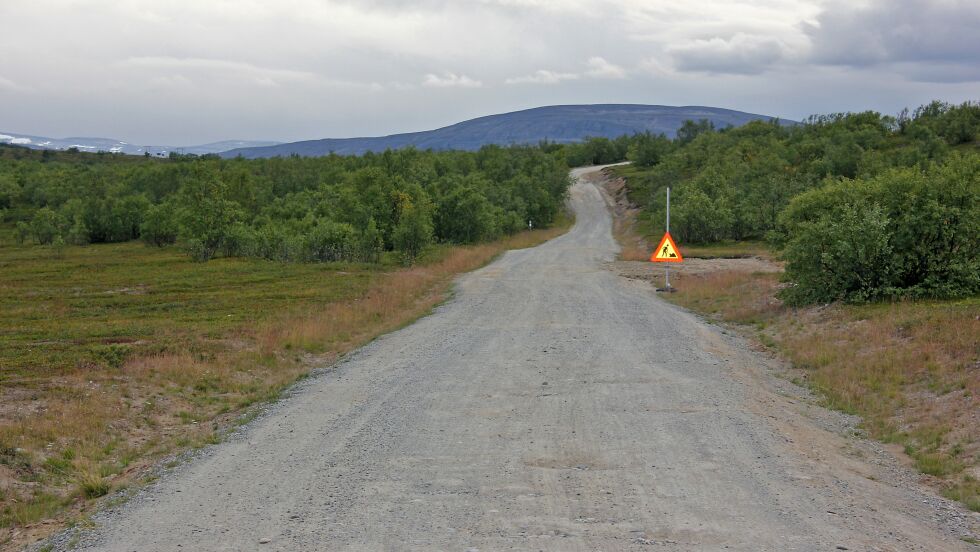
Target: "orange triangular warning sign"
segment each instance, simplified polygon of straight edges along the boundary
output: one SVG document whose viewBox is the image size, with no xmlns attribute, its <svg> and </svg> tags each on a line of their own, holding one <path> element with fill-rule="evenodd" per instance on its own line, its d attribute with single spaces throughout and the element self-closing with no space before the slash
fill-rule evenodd
<svg viewBox="0 0 980 552">
<path fill-rule="evenodd" d="M 682 262 L 683 258 L 679 249 L 674 242 L 669 232 L 667 232 L 656 249 L 651 256 L 650 261 L 655 262 Z"/>
</svg>

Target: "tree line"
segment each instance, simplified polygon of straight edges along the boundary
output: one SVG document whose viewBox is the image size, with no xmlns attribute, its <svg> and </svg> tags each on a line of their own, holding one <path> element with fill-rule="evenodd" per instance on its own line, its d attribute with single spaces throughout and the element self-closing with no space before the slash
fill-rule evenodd
<svg viewBox="0 0 980 552">
<path fill-rule="evenodd" d="M 563 151 L 546 145 L 531 147 L 485 147 L 476 152 L 402 150 L 359 156 L 293 157 L 255 160 L 237 159 L 224 160 L 214 156 L 172 156 L 168 159 L 147 159 L 119 155 L 39 152 L 17 148 L 0 148 L 0 218 L 13 226 L 20 242 L 79 245 L 140 240 L 155 246 L 179 245 L 201 262 L 219 256 L 239 256 L 302 262 L 335 261 L 377 261 L 384 251 L 394 251 L 410 263 L 433 242 L 466 244 L 489 240 L 527 228 L 550 226 L 562 208 L 569 181 Z"/>
<path fill-rule="evenodd" d="M 646 133 L 567 144 L 543 143 L 533 146 L 487 146 L 475 152 L 402 150 L 359 156 L 294 157 L 253 160 L 172 155 L 169 159 L 147 159 L 121 155 L 50 152 L 0 146 L 0 221 L 15 225 L 18 240 L 43 244 L 89 244 L 139 239 L 156 246 L 180 245 L 199 261 L 219 256 L 244 256 L 289 261 L 377 261 L 384 251 L 394 251 L 410 263 L 432 243 L 473 243 L 552 223 L 562 207 L 569 182 L 566 168 L 630 160 L 638 169 L 630 179 L 630 198 L 641 207 L 640 222 L 651 230 L 663 228 L 666 188 L 672 186 L 672 234 L 683 244 L 752 239 L 767 239 L 785 260 L 789 284 L 783 297 L 793 303 L 909 297 L 961 297 L 980 293 L 980 103 L 949 104 L 937 101 L 891 117 L 873 111 L 813 116 L 799 124 L 756 121 L 737 128 L 716 128 L 707 120 L 685 122 L 674 138 Z"/>
<path fill-rule="evenodd" d="M 694 244 L 728 240 L 767 239 L 786 262 L 787 287 L 782 297 L 797 304 L 842 300 L 859 301 L 906 297 L 960 297 L 980 294 L 980 150 L 976 141 L 980 128 L 980 103 L 968 102 L 957 105 L 936 101 L 892 118 L 873 111 L 809 117 L 799 125 L 783 125 L 778 122 L 753 122 L 738 128 L 715 129 L 708 121 L 688 122 L 674 140 L 652 135 L 635 135 L 627 146 L 627 157 L 643 170 L 630 180 L 630 198 L 643 207 L 641 218 L 648 229 L 664 228 L 666 188 L 671 185 L 671 232 L 681 243 Z"/>
</svg>

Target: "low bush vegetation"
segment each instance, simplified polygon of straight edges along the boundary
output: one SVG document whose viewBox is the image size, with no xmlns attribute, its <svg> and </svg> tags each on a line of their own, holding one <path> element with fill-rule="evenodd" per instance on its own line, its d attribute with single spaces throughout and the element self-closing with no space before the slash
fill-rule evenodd
<svg viewBox="0 0 980 552">
<path fill-rule="evenodd" d="M 780 218 L 781 231 L 778 238 L 787 264 L 787 278 L 793 283 L 782 295 L 792 303 L 801 304 L 841 300 L 856 302 L 902 297 L 966 297 L 980 292 L 980 155 L 953 154 L 942 164 L 931 163 L 925 167 L 891 169 L 870 178 L 833 182 L 795 197 Z"/>
<path fill-rule="evenodd" d="M 976 141 L 980 126 L 980 103 L 968 102 L 958 106 L 937 102 L 892 117 L 870 112 L 811 117 L 801 125 L 786 126 L 774 122 L 754 122 L 738 128 L 716 130 L 706 124 L 688 124 L 674 141 L 636 136 L 626 150 L 636 165 L 618 170 L 629 182 L 629 198 L 641 208 L 637 229 L 651 235 L 663 232 L 666 188 L 672 186 L 671 232 L 682 245 L 706 244 L 729 240 L 769 240 L 786 262 L 787 287 L 782 297 L 795 304 L 842 301 L 855 302 L 904 298 L 956 298 L 980 294 L 980 158 Z"/>
<path fill-rule="evenodd" d="M 547 228 L 561 210 L 568 184 L 565 150 L 545 144 L 539 147 L 485 147 L 477 152 L 437 152 L 408 149 L 361 156 L 248 160 L 174 155 L 168 160 L 71 153 L 50 154 L 9 147 L 0 149 L 0 199 L 3 219 L 14 225 L 18 241 L 43 245 L 115 243 L 139 239 L 154 246 L 180 245 L 194 260 L 207 261 L 216 257 L 254 257 L 286 262 L 376 261 L 382 252 L 395 251 L 405 262 L 412 262 L 432 243 L 469 244 L 493 240 L 529 228 Z"/>
</svg>

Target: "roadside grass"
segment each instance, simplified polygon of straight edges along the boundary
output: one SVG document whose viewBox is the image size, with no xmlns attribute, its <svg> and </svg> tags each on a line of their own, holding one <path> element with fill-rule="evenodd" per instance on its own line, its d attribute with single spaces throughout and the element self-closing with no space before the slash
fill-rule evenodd
<svg viewBox="0 0 980 552">
<path fill-rule="evenodd" d="M 770 248 L 762 241 L 726 241 L 710 244 L 688 245 L 678 245 L 684 258 L 720 259 L 745 258 L 757 257 L 771 258 Z"/>
<path fill-rule="evenodd" d="M 870 437 L 901 446 L 918 470 L 932 477 L 943 494 L 980 512 L 980 484 L 976 483 L 980 461 L 980 428 L 974 419 L 980 408 L 980 298 L 958 301 L 927 301 L 849 305 L 834 304 L 802 309 L 785 307 L 775 296 L 781 285 L 778 274 L 727 271 L 698 275 L 676 275 L 677 292 L 666 298 L 693 311 L 748 328 L 763 344 L 785 356 L 800 372 L 802 381 L 820 393 L 829 407 L 860 416 Z"/>
<path fill-rule="evenodd" d="M 780 274 L 719 271 L 700 274 L 675 273 L 671 281 L 678 291 L 663 297 L 688 309 L 743 328 L 765 346 L 790 361 L 799 375 L 795 380 L 816 390 L 828 407 L 860 416 L 870 437 L 901 447 L 916 469 L 925 474 L 946 497 L 959 501 L 974 511 L 980 511 L 980 428 L 975 419 L 980 409 L 980 297 L 957 301 L 914 301 L 852 305 L 834 304 L 803 308 L 788 308 L 776 296 L 783 285 Z M 651 244 L 662 236 L 662 230 L 647 228 L 635 209 L 618 208 L 613 230 L 623 250 L 622 260 L 648 260 Z M 691 247 L 679 243 L 683 256 L 692 258 L 772 257 L 764 242 L 728 242 Z M 627 178 L 628 187 L 623 191 L 634 205 L 648 195 L 643 172 L 628 166 L 613 168 L 614 176 Z"/>
<path fill-rule="evenodd" d="M 67 247 L 57 252 L 45 247 L 14 245 L 8 234 L 0 236 L 0 549 L 29 537 L 35 538 L 58 527 L 44 521 L 85 512 L 96 498 L 138 481 L 145 468 L 168 454 L 217 442 L 225 429 L 249 419 L 249 407 L 276 399 L 283 389 L 319 366 L 423 315 L 445 299 L 453 277 L 486 264 L 503 251 L 536 245 L 567 231 L 572 221 L 564 218 L 552 228 L 525 232 L 486 245 L 433 247 L 415 266 L 403 267 L 394 256 L 378 264 L 285 264 L 254 259 L 221 259 L 197 264 L 177 249 L 156 249 L 133 243 Z"/>
<path fill-rule="evenodd" d="M 645 240 L 636 237 L 635 232 L 631 226 L 631 222 L 625 222 L 620 217 L 614 218 L 613 231 L 614 235 L 620 247 L 618 259 L 624 261 L 648 261 L 652 253 L 652 250 Z"/>
<path fill-rule="evenodd" d="M 677 244 L 684 258 L 719 259 L 726 259 L 759 257 L 769 259 L 772 255 L 767 245 L 763 242 L 747 241 L 743 242 L 722 242 L 711 244 L 687 245 Z M 614 224 L 614 233 L 620 246 L 619 259 L 625 261 L 649 261 L 654 248 L 663 235 L 663 230 L 657 235 L 636 236 L 635 221 L 626 222 L 622 219 L 617 218 Z"/>
</svg>

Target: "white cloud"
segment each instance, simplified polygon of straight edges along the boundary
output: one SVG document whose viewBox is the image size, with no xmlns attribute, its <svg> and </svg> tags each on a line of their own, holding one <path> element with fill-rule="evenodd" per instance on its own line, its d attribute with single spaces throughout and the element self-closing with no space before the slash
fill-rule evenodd
<svg viewBox="0 0 980 552">
<path fill-rule="evenodd" d="M 447 88 L 453 87 L 466 88 L 479 88 L 484 85 L 481 81 L 473 79 L 466 75 L 458 75 L 454 73 L 446 71 L 439 75 L 431 73 L 425 75 L 422 85 L 426 87 Z"/>
<path fill-rule="evenodd" d="M 558 1 L 552 0 L 476 0 L 480 3 L 508 8 L 514 8 L 533 9 L 544 12 L 553 12 L 572 13 L 582 15 L 590 15 L 595 13 L 595 9 L 601 3 L 594 0 L 562 0 Z"/>
<path fill-rule="evenodd" d="M 517 84 L 558 84 L 565 81 L 576 80 L 584 78 L 603 79 L 625 79 L 628 72 L 623 68 L 609 62 L 602 57 L 594 56 L 587 60 L 585 69 L 581 73 L 562 72 L 540 69 L 531 74 L 517 77 L 512 77 L 505 79 L 504 83 L 510 85 Z"/>
<path fill-rule="evenodd" d="M 739 74 L 748 75 L 761 73 L 783 58 L 785 46 L 777 40 L 769 37 L 738 33 L 729 39 L 717 37 L 693 40 L 676 46 L 668 47 L 667 52 L 673 60 L 675 68 L 681 71 L 690 71 L 725 74 Z"/>
<path fill-rule="evenodd" d="M 675 72 L 671 64 L 658 57 L 651 57 L 640 61 L 637 66 L 640 71 L 649 75 L 659 77 L 671 77 Z"/>
<path fill-rule="evenodd" d="M 186 73 L 213 78 L 218 77 L 235 79 L 259 86 L 271 87 L 299 83 L 306 83 L 337 86 L 362 87 L 376 89 L 380 84 L 373 82 L 358 82 L 347 80 L 333 79 L 308 71 L 280 68 L 265 67 L 241 61 L 205 58 L 182 58 L 166 56 L 148 56 L 144 57 L 129 57 L 119 63 L 123 66 L 154 71 L 172 71 L 176 73 L 168 77 L 180 85 L 185 85 L 192 80 Z"/>
<path fill-rule="evenodd" d="M 617 79 L 622 79 L 626 78 L 626 70 L 619 66 L 609 62 L 602 57 L 594 56 L 587 61 L 589 69 L 585 73 L 586 75 L 594 78 Z"/>
<path fill-rule="evenodd" d="M 573 73 L 563 73 L 546 70 L 537 70 L 532 74 L 519 77 L 514 77 L 505 79 L 505 84 L 557 84 L 563 81 L 579 79 L 580 75 Z"/>
</svg>

